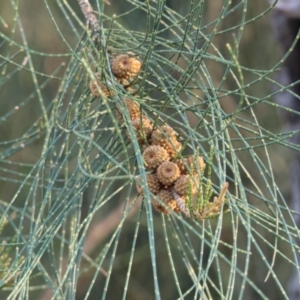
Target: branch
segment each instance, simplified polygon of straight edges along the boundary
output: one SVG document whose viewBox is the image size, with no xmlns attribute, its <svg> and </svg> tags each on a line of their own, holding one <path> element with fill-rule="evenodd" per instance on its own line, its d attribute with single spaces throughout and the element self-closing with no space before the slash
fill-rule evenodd
<svg viewBox="0 0 300 300">
<path fill-rule="evenodd" d="M 94 13 L 93 9 L 90 3 L 89 4 L 89 0 L 78 0 L 81 10 L 86 20 L 88 28 L 91 29 L 92 33 L 92 38 L 95 43 L 98 43 L 99 39 L 99 30 L 100 28 L 98 20 Z"/>
</svg>

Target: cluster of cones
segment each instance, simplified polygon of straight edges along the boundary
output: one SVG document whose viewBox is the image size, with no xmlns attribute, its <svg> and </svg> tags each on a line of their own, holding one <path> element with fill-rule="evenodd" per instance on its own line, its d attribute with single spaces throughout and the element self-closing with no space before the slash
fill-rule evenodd
<svg viewBox="0 0 300 300">
<path fill-rule="evenodd" d="M 149 191 L 153 194 L 152 203 L 155 209 L 162 213 L 168 214 L 171 210 L 175 212 L 183 212 L 189 216 L 185 203 L 187 199 L 191 202 L 191 198 L 197 194 L 199 190 L 199 174 L 203 174 L 205 167 L 204 159 L 198 155 L 193 155 L 185 158 L 181 157 L 182 145 L 177 139 L 177 134 L 172 127 L 165 125 L 158 127 L 154 127 L 151 121 L 146 116 L 142 114 L 138 105 L 134 103 L 131 99 L 125 97 L 124 102 L 128 110 L 129 114 L 137 139 L 142 150 L 145 167 L 149 171 L 146 176 Z M 111 70 L 117 80 L 125 87 L 134 81 L 140 72 L 142 64 L 136 57 L 133 57 L 129 54 L 120 54 L 111 58 Z M 92 95 L 96 97 L 104 96 L 109 97 L 114 94 L 101 81 L 101 75 L 96 72 L 96 80 L 91 80 L 89 85 Z M 138 178 L 137 191 L 142 195 L 144 190 L 141 178 Z M 202 207 L 211 211 L 216 211 L 216 207 Z M 117 112 L 119 122 L 123 121 L 121 114 Z M 128 137 L 130 138 L 129 132 L 127 132 Z M 218 199 L 219 202 L 224 200 Z"/>
<path fill-rule="evenodd" d="M 178 213 L 182 211 L 180 204 L 178 202 L 178 196 L 183 202 L 188 197 L 194 196 L 198 190 L 197 182 L 199 182 L 198 172 L 204 172 L 205 164 L 202 157 L 197 155 L 184 158 L 181 157 L 182 145 L 177 139 L 177 135 L 173 128 L 168 125 L 164 125 L 154 128 L 152 123 L 146 116 L 142 115 L 138 106 L 131 99 L 125 99 L 125 103 L 140 146 L 143 151 L 142 155 L 146 169 L 150 172 L 146 175 L 148 188 L 153 195 L 152 199 L 152 203 L 155 209 L 162 213 L 168 214 L 170 209 Z M 140 194 L 144 194 L 140 177 L 137 185 L 137 189 Z"/>
<path fill-rule="evenodd" d="M 138 119 L 132 119 L 133 126 L 136 130 L 136 134 L 139 138 L 140 145 L 143 150 L 142 154 L 145 166 L 150 171 L 146 176 L 149 191 L 154 195 L 151 200 L 152 204 L 156 210 L 167 215 L 171 210 L 177 213 L 182 212 L 189 217 L 201 220 L 217 216 L 226 200 L 225 195 L 228 189 L 228 182 L 224 183 L 220 193 L 218 197 L 213 197 L 212 203 L 209 200 L 213 193 L 211 187 L 210 180 L 205 186 L 205 193 L 201 182 L 206 165 L 202 157 L 196 154 L 184 158 L 181 156 L 182 144 L 178 141 L 176 132 L 169 125 L 163 125 L 157 128 L 153 128 L 150 120 L 144 117 Z M 143 195 L 142 181 L 140 178 L 136 188 L 140 194 Z M 133 109 L 134 103 L 128 100 L 125 102 L 130 113 Z M 139 119 L 145 120 L 145 124 L 140 125 Z M 144 129 L 146 134 L 140 132 Z M 139 126 L 134 126 L 137 121 Z M 203 192 L 207 196 L 203 198 Z"/>
</svg>

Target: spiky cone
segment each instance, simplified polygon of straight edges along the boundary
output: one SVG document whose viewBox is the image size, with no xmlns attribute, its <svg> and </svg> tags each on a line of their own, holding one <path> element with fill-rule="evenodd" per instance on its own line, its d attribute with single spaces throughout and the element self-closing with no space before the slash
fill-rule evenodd
<svg viewBox="0 0 300 300">
<path fill-rule="evenodd" d="M 156 195 L 167 207 L 175 212 L 179 212 L 181 211 L 171 191 L 166 189 L 161 189 Z M 152 204 L 156 210 L 162 213 L 167 214 L 170 212 L 160 203 L 156 200 L 157 199 L 152 198 Z"/>
<path fill-rule="evenodd" d="M 206 164 L 205 164 L 203 159 L 201 156 L 197 156 L 197 158 L 194 158 L 196 157 L 192 155 L 186 158 L 177 159 L 174 161 L 178 166 L 182 174 L 197 174 L 198 172 L 198 167 L 202 173 L 203 172 L 205 168 Z"/>
<path fill-rule="evenodd" d="M 150 169 L 155 169 L 164 162 L 169 161 L 170 158 L 166 150 L 160 146 L 152 145 L 147 147 L 146 148 L 142 154 L 146 167 Z"/>
<path fill-rule="evenodd" d="M 178 167 L 175 163 L 171 162 L 163 162 L 157 169 L 156 173 L 159 181 L 165 186 L 169 186 L 175 182 L 178 178 L 180 175 L 180 171 Z"/>
<path fill-rule="evenodd" d="M 129 113 L 130 119 L 132 120 L 141 118 L 140 117 L 140 110 L 138 106 L 131 99 L 127 98 L 125 98 L 124 101 Z M 120 113 L 121 109 L 118 105 L 117 116 L 120 122 L 124 121 L 123 120 L 123 118 Z"/>
<path fill-rule="evenodd" d="M 132 124 L 135 129 L 137 138 L 140 145 L 143 145 L 149 138 L 152 132 L 153 126 L 151 122 L 147 117 L 143 116 L 141 121 L 140 117 L 133 120 L 132 119 Z M 131 139 L 128 132 L 127 133 L 127 134 L 130 140 Z"/>
<path fill-rule="evenodd" d="M 169 154 L 171 159 L 175 158 L 179 153 L 182 148 L 182 144 L 181 143 L 177 141 L 176 135 L 177 135 L 175 131 L 168 125 L 164 125 L 159 128 L 154 129 L 151 136 L 151 144 L 155 145 L 159 145 L 164 148 L 165 148 L 168 153 Z"/>
<path fill-rule="evenodd" d="M 176 133 L 173 129 L 173 128 L 168 125 L 163 125 L 159 128 L 156 128 L 153 132 L 151 138 L 152 143 L 159 143 L 163 140 L 167 141 L 172 140 L 176 140 Z"/>
<path fill-rule="evenodd" d="M 136 76 L 140 71 L 142 64 L 139 60 L 126 54 L 120 54 L 116 56 L 111 60 L 111 68 L 112 72 L 118 79 L 122 81 L 125 79 L 129 79 Z"/>
<path fill-rule="evenodd" d="M 156 174 L 148 174 L 146 175 L 148 187 L 150 192 L 156 195 L 160 190 L 161 188 L 160 182 L 159 182 L 157 177 Z M 143 190 L 140 184 L 138 182 L 136 186 L 138 193 L 141 193 L 139 194 L 143 195 Z M 140 180 L 141 179 L 137 180 L 140 181 Z"/>
<path fill-rule="evenodd" d="M 176 158 L 178 159 L 174 160 L 174 164 L 175 162 L 179 168 L 181 174 L 186 174 L 185 159 L 183 158 Z"/>
<path fill-rule="evenodd" d="M 110 90 L 100 81 L 101 75 L 98 71 L 95 75 L 96 79 L 97 80 L 92 79 L 90 80 L 89 85 L 89 86 L 91 93 L 93 96 L 98 98 L 103 96 L 104 95 L 106 97 L 113 96 L 113 91 Z"/>
<path fill-rule="evenodd" d="M 168 153 L 170 157 L 170 159 L 174 159 L 177 155 L 178 156 L 182 148 L 182 144 L 176 140 L 175 139 L 172 143 L 165 141 L 158 144 L 165 149 Z"/>
<path fill-rule="evenodd" d="M 187 196 L 188 194 L 193 195 L 194 195 L 197 193 L 197 189 L 193 178 L 189 175 L 181 175 L 176 181 L 174 185 L 174 190 L 181 196 Z"/>
<path fill-rule="evenodd" d="M 140 110 L 139 108 L 131 99 L 125 98 L 125 100 L 124 100 L 129 112 L 130 118 L 132 120 L 140 118 Z"/>
</svg>

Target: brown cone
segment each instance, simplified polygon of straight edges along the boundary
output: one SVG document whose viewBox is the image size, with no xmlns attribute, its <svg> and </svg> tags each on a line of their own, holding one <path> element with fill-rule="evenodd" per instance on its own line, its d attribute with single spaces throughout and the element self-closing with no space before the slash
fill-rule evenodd
<svg viewBox="0 0 300 300">
<path fill-rule="evenodd" d="M 180 212 L 180 209 L 170 190 L 163 189 L 158 192 L 157 197 L 164 203 L 172 210 L 176 212 Z M 152 203 L 155 209 L 162 213 L 167 214 L 169 213 L 167 209 L 165 208 L 158 202 L 154 199 L 152 199 Z"/>
<path fill-rule="evenodd" d="M 120 54 L 113 58 L 111 62 L 111 69 L 113 73 L 117 78 L 121 80 L 128 79 L 137 75 L 139 72 L 141 68 L 141 63 L 138 59 L 128 56 L 130 55 L 124 54 Z"/>
<path fill-rule="evenodd" d="M 175 163 L 171 162 L 163 162 L 157 169 L 157 176 L 159 180 L 163 185 L 168 186 L 175 182 L 176 180 L 180 175 L 180 171 L 178 167 Z"/>
<path fill-rule="evenodd" d="M 204 170 L 206 165 L 204 162 L 203 158 L 200 156 L 195 157 L 195 156 L 192 155 L 185 159 L 186 165 L 188 166 L 188 170 L 186 167 L 186 171 L 187 173 L 191 173 L 192 172 L 194 174 L 198 173 L 198 170 L 202 171 Z"/>
<path fill-rule="evenodd" d="M 189 188 L 190 190 L 191 188 L 191 194 L 194 195 L 197 191 L 193 178 L 190 177 L 190 175 L 181 175 L 176 181 L 174 185 L 174 188 L 177 193 L 181 196 L 186 196 Z"/>
<path fill-rule="evenodd" d="M 151 169 L 155 169 L 164 162 L 169 160 L 169 156 L 166 150 L 160 146 L 152 145 L 146 148 L 143 153 L 143 156 L 146 167 Z"/>
<path fill-rule="evenodd" d="M 152 143 L 157 144 L 176 140 L 176 132 L 168 125 L 164 125 L 159 128 L 156 128 L 153 132 L 151 136 L 151 139 Z"/>
<path fill-rule="evenodd" d="M 103 96 L 108 97 L 113 95 L 113 92 L 109 90 L 108 89 L 100 80 L 101 76 L 101 75 L 99 72 L 95 74 L 96 80 L 91 79 L 89 83 L 89 87 L 91 92 L 93 96 L 98 98 Z M 103 94 L 100 93 L 101 90 Z"/>
<path fill-rule="evenodd" d="M 141 118 L 137 118 L 133 120 L 132 119 L 132 124 L 136 131 L 136 135 L 139 143 L 142 144 L 148 139 L 151 134 L 153 126 L 151 122 L 147 117 L 143 116 L 142 119 L 142 123 L 140 119 Z M 129 138 L 130 138 L 129 134 L 127 133 Z"/>
<path fill-rule="evenodd" d="M 148 174 L 146 175 L 147 179 L 148 187 L 150 192 L 154 194 L 157 194 L 160 190 L 161 187 L 156 175 L 157 174 Z M 138 184 L 136 186 L 138 193 L 142 194 L 143 196 L 143 191 L 142 187 Z"/>
</svg>

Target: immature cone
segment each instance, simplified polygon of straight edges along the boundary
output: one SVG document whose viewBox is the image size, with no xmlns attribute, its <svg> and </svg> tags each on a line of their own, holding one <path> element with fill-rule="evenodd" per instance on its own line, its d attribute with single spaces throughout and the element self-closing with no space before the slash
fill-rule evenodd
<svg viewBox="0 0 300 300">
<path fill-rule="evenodd" d="M 150 121 L 147 117 L 143 116 L 142 119 L 142 123 L 139 117 L 131 121 L 133 126 L 136 130 L 137 138 L 140 143 L 144 142 L 148 138 L 152 131 L 153 127 L 153 126 Z"/>
<path fill-rule="evenodd" d="M 181 174 L 186 174 L 185 160 L 180 158 L 178 159 L 177 159 L 174 161 L 177 165 L 179 168 Z"/>
<path fill-rule="evenodd" d="M 99 79 L 101 78 L 101 74 L 99 72 L 95 74 L 96 80 L 92 79 L 90 80 L 89 85 L 90 90 L 93 96 L 98 98 L 99 97 L 103 96 L 108 97 L 113 95 L 113 92 L 107 89 L 107 88 Z M 101 94 L 99 90 L 103 91 L 102 92 L 102 94 Z"/>
<path fill-rule="evenodd" d="M 138 106 L 131 100 L 127 98 L 124 99 L 124 100 L 128 110 L 130 117 L 131 120 L 138 119 L 140 118 L 140 110 Z M 119 110 L 119 112 L 117 109 L 117 116 L 120 122 L 124 121 L 123 120 L 123 118 L 120 113 L 121 110 L 118 106 Z"/>
<path fill-rule="evenodd" d="M 165 149 L 168 153 L 171 159 L 175 158 L 179 153 L 182 148 L 182 144 L 176 140 L 176 133 L 171 127 L 167 125 L 163 125 L 160 129 L 157 128 L 152 132 L 151 137 L 151 144 L 155 145 L 159 145 Z"/>
<path fill-rule="evenodd" d="M 205 168 L 206 164 L 205 164 L 203 159 L 201 156 L 197 156 L 197 160 L 195 157 L 195 156 L 192 155 L 186 158 L 177 159 L 174 161 L 178 166 L 180 170 L 181 174 L 194 174 L 198 173 L 198 167 L 200 171 L 203 171 Z"/>
<path fill-rule="evenodd" d="M 171 159 L 175 158 L 178 155 L 182 148 L 182 144 L 176 140 L 175 140 L 171 142 L 173 143 L 165 142 L 160 144 L 168 153 Z"/>
<path fill-rule="evenodd" d="M 188 166 L 188 170 L 186 167 L 185 169 L 187 173 L 191 173 L 196 174 L 200 168 L 200 171 L 202 171 L 204 170 L 206 165 L 204 162 L 203 158 L 200 156 L 194 157 L 196 156 L 189 156 L 189 157 L 185 159 L 186 165 Z"/>
<path fill-rule="evenodd" d="M 125 102 L 129 112 L 130 118 L 132 120 L 139 118 L 140 118 L 140 110 L 138 106 L 131 100 L 127 98 L 125 98 Z"/>
<path fill-rule="evenodd" d="M 172 210 L 176 212 L 180 212 L 180 209 L 171 191 L 165 189 L 161 189 L 156 196 L 167 206 Z M 155 209 L 162 213 L 167 214 L 169 213 L 167 209 L 162 206 L 156 199 L 152 199 L 152 203 Z"/>
<path fill-rule="evenodd" d="M 152 204 L 155 209 L 161 213 L 166 214 L 170 213 L 168 211 L 168 210 L 155 199 L 153 198 L 151 201 Z"/>
<path fill-rule="evenodd" d="M 140 110 L 138 106 L 131 100 L 127 98 L 124 99 L 124 100 L 128 110 L 130 118 L 131 121 L 140 118 Z M 123 118 L 121 114 L 120 113 L 121 110 L 119 106 L 118 105 L 118 110 L 116 111 L 117 117 L 120 122 L 123 122 Z"/>
<path fill-rule="evenodd" d="M 144 151 L 142 155 L 146 166 L 151 169 L 155 169 L 164 162 L 169 160 L 169 156 L 166 150 L 160 146 L 152 145 L 153 146 L 148 146 Z"/>
<path fill-rule="evenodd" d="M 111 69 L 114 75 L 119 79 L 128 79 L 137 75 L 139 72 L 141 68 L 141 62 L 137 59 L 126 54 L 120 54 L 113 58 L 111 62 Z"/>
<path fill-rule="evenodd" d="M 190 175 L 181 175 L 176 181 L 174 185 L 174 190 L 181 196 L 186 196 L 190 189 L 190 192 L 193 196 L 197 191 L 197 189 L 194 182 L 193 178 L 190 177 Z"/>
<path fill-rule="evenodd" d="M 151 193 L 156 194 L 159 192 L 161 187 L 157 177 L 156 174 L 147 174 L 146 176 L 149 190 Z M 142 188 L 138 183 L 136 186 L 138 193 L 143 194 L 143 190 Z"/>
<path fill-rule="evenodd" d="M 156 173 L 159 180 L 163 185 L 168 186 L 175 182 L 176 180 L 180 175 L 180 171 L 178 167 L 175 163 L 171 162 L 163 162 L 157 169 L 157 173 Z"/>
<path fill-rule="evenodd" d="M 151 136 L 151 142 L 154 144 L 158 144 L 170 141 L 175 141 L 176 139 L 176 132 L 168 125 L 164 125 L 159 128 L 156 128 L 153 132 Z"/>
<path fill-rule="evenodd" d="M 130 69 L 132 76 L 134 76 L 136 75 L 140 72 L 142 64 L 141 61 L 133 57 L 132 56 L 129 60 L 131 65 L 131 71 Z"/>
</svg>

